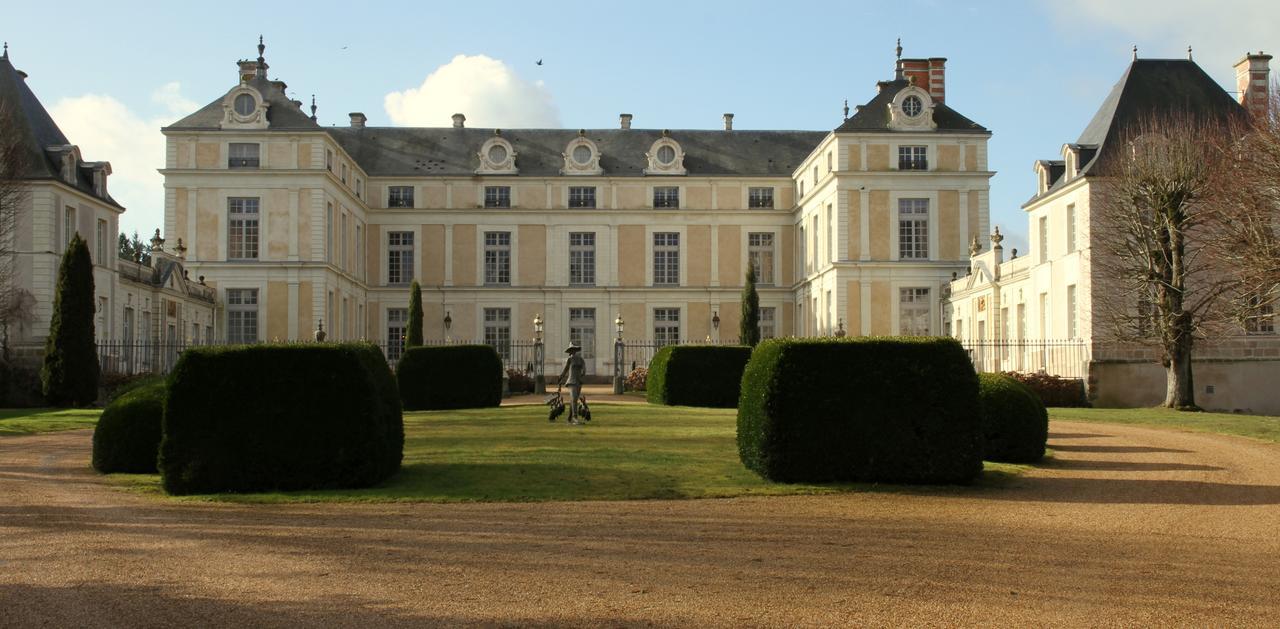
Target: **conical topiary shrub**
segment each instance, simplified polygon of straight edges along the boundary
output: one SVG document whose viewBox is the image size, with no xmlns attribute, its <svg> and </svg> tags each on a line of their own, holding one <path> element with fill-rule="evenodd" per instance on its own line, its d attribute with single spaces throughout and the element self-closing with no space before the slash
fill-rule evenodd
<svg viewBox="0 0 1280 629">
<path fill-rule="evenodd" d="M 99 364 L 96 351 L 94 323 L 95 307 L 93 268 L 89 250 L 85 241 L 75 234 L 61 259 L 52 318 L 41 373 L 42 391 L 48 403 L 57 406 L 85 406 L 93 403 L 97 397 L 99 376 Z"/>
</svg>

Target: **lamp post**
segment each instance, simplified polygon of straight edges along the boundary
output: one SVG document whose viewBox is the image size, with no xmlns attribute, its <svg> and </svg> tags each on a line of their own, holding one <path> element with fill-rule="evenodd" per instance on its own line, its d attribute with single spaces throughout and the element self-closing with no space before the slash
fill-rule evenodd
<svg viewBox="0 0 1280 629">
<path fill-rule="evenodd" d="M 845 330 L 842 318 L 838 318 L 838 328 L 835 334 L 837 338 L 846 336 L 846 330 Z"/>
<path fill-rule="evenodd" d="M 446 314 L 443 320 L 445 331 L 445 343 L 448 344 L 450 340 L 450 331 L 452 320 L 450 312 L 446 310 Z"/>
<path fill-rule="evenodd" d="M 614 346 L 614 395 L 620 395 L 624 393 L 624 383 L 623 366 L 625 345 L 623 340 L 624 326 L 624 321 L 620 313 L 615 320 L 616 336 Z"/>
<path fill-rule="evenodd" d="M 545 394 L 546 388 L 544 371 L 545 349 L 543 338 L 543 320 L 539 314 L 533 319 L 534 331 L 534 349 L 535 393 L 540 394 Z"/>
<path fill-rule="evenodd" d="M 717 311 L 713 311 L 713 316 L 711 321 L 713 329 L 715 336 L 715 341 L 718 345 L 720 338 L 719 329 L 721 321 Z"/>
</svg>

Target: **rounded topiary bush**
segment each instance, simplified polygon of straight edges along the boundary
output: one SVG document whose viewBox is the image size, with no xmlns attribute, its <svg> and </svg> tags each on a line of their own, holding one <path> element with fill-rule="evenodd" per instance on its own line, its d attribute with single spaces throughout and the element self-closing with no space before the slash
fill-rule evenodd
<svg viewBox="0 0 1280 629">
<path fill-rule="evenodd" d="M 650 363 L 646 379 L 647 400 L 654 404 L 733 408 L 738 402 L 743 371 L 751 356 L 752 348 L 745 346 L 710 346 L 689 345 L 685 346 L 667 346 L 658 351 Z"/>
<path fill-rule="evenodd" d="M 157 457 L 162 434 L 161 430 L 166 392 L 166 384 L 162 379 L 135 388 L 116 398 L 103 412 L 97 424 L 93 437 L 92 466 L 101 473 L 155 473 L 157 469 Z"/>
<path fill-rule="evenodd" d="M 985 460 L 1004 462 L 1033 462 L 1041 460 L 1044 456 L 1048 430 L 1047 410 L 1035 392 L 1014 378 L 998 373 L 981 373 L 979 377 L 979 392 L 982 416 L 982 428 Z"/>
<path fill-rule="evenodd" d="M 503 391 L 503 361 L 493 347 L 488 345 L 450 345 L 443 346 L 416 347 L 405 350 L 397 365 L 396 374 L 404 410 L 433 410 L 496 407 L 500 405 Z"/>
</svg>

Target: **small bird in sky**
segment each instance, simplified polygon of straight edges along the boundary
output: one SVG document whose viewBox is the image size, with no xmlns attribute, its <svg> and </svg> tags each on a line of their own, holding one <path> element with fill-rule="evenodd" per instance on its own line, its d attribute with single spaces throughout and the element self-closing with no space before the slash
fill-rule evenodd
<svg viewBox="0 0 1280 629">
<path fill-rule="evenodd" d="M 348 48 L 348 46 L 344 46 L 340 49 L 343 50 L 347 50 Z"/>
<path fill-rule="evenodd" d="M 543 65 L 543 61 L 542 59 L 538 59 L 535 64 L 538 66 L 542 66 Z"/>
</svg>

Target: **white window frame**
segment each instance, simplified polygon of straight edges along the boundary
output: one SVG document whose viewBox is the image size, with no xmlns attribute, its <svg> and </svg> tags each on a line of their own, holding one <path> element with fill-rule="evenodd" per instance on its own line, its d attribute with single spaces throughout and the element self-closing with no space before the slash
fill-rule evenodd
<svg viewBox="0 0 1280 629">
<path fill-rule="evenodd" d="M 387 208 L 411 208 L 415 207 L 415 187 L 411 185 L 391 185 L 387 187 Z M 407 190 L 407 196 L 404 194 Z"/>
<path fill-rule="evenodd" d="M 109 231 L 109 222 L 104 219 L 98 219 L 96 223 L 96 248 L 95 255 L 97 264 L 103 266 L 107 266 L 109 260 L 107 235 Z"/>
<path fill-rule="evenodd" d="M 386 356 L 389 361 L 398 361 L 403 355 L 409 320 L 407 307 L 388 307 L 386 311 L 385 322 L 384 326 L 387 352 Z"/>
<path fill-rule="evenodd" d="M 656 347 L 662 347 L 668 345 L 678 345 L 683 338 L 683 323 L 682 308 L 669 306 L 656 306 L 650 309 L 650 315 L 652 322 L 653 337 Z M 674 312 L 674 319 L 670 318 Z"/>
<path fill-rule="evenodd" d="M 261 165 L 261 144 L 252 142 L 228 142 L 227 169 L 259 169 Z"/>
<path fill-rule="evenodd" d="M 773 231 L 749 231 L 746 236 L 747 264 L 751 264 L 756 270 L 756 283 L 761 286 L 774 286 L 776 279 L 777 247 L 777 234 Z M 756 258 L 767 257 L 767 261 L 761 261 Z M 766 236 L 768 243 L 764 242 Z"/>
<path fill-rule="evenodd" d="M 778 308 L 774 306 L 760 306 L 758 326 L 761 340 L 777 337 L 777 314 Z"/>
<path fill-rule="evenodd" d="M 896 305 L 896 314 L 899 335 L 927 336 L 932 334 L 933 305 L 931 289 L 927 287 L 913 286 L 900 286 L 898 290 L 899 298 Z M 923 318 L 923 329 L 913 328 L 911 319 Z"/>
<path fill-rule="evenodd" d="M 486 230 L 482 231 L 483 285 L 488 286 L 513 286 L 513 232 L 509 230 Z"/>
<path fill-rule="evenodd" d="M 261 319 L 260 315 L 261 291 L 257 288 L 227 288 L 225 296 L 227 343 L 257 343 L 261 337 Z M 252 323 L 252 334 L 248 333 L 246 326 Z M 252 298 L 252 303 L 246 303 L 246 298 Z M 232 323 L 238 320 L 238 324 Z"/>
<path fill-rule="evenodd" d="M 747 188 L 748 209 L 775 209 L 776 188 L 772 186 L 752 186 Z"/>
<path fill-rule="evenodd" d="M 566 190 L 566 204 L 568 208 L 575 209 L 597 209 L 599 206 L 599 188 L 596 186 L 576 186 L 568 186 Z M 589 205 L 587 199 L 581 194 L 577 195 L 581 198 L 575 201 L 575 191 L 590 191 Z M 575 202 L 580 204 L 575 205 Z"/>
<path fill-rule="evenodd" d="M 386 232 L 387 254 L 386 259 L 386 284 L 390 286 L 401 286 L 410 284 L 416 275 L 415 268 L 417 235 L 414 230 L 391 229 Z M 393 281 L 392 274 L 392 268 L 393 252 L 399 254 L 398 260 L 401 271 L 399 281 Z M 409 239 L 407 243 L 403 240 L 406 233 Z M 397 239 L 401 242 L 392 242 Z"/>
<path fill-rule="evenodd" d="M 509 209 L 515 206 L 511 185 L 483 185 L 480 190 L 481 196 L 481 206 L 486 209 Z M 490 204 L 491 194 L 492 190 L 493 205 Z"/>
<path fill-rule="evenodd" d="M 1066 212 L 1067 229 L 1066 233 L 1067 245 L 1067 254 L 1076 251 L 1077 244 L 1076 221 L 1076 205 L 1073 203 L 1067 205 Z"/>
<path fill-rule="evenodd" d="M 243 196 L 232 196 L 227 198 L 227 260 L 259 260 L 261 243 L 261 201 L 259 197 Z M 239 232 L 239 244 L 232 235 Z"/>
<path fill-rule="evenodd" d="M 931 224 L 932 204 L 928 198 L 903 196 L 897 200 L 895 212 L 896 238 L 898 260 L 931 260 Z M 909 222 L 914 225 L 923 224 L 923 234 L 917 233 L 912 236 L 910 252 L 904 251 L 903 246 L 906 242 L 907 237 L 903 230 L 904 224 Z M 904 214 L 904 210 L 908 210 L 908 214 Z"/>
<path fill-rule="evenodd" d="M 651 207 L 655 209 L 681 209 L 683 193 L 680 185 L 653 185 L 650 191 L 650 199 Z M 660 190 L 668 192 L 674 191 L 675 197 L 673 206 L 669 198 L 664 199 L 664 204 L 659 205 L 658 195 Z"/>
<path fill-rule="evenodd" d="M 568 285 L 573 286 L 591 287 L 596 285 L 597 245 L 597 233 L 593 231 L 572 231 L 568 233 L 569 247 Z M 575 268 L 577 269 L 578 276 L 575 280 Z M 575 238 L 579 241 L 575 244 Z"/>
<path fill-rule="evenodd" d="M 652 252 L 650 257 L 651 277 L 651 285 L 656 287 L 682 286 L 682 271 L 681 248 L 682 234 L 678 231 L 654 231 L 650 237 L 650 241 Z M 664 265 L 661 281 L 659 275 L 659 254 L 662 254 Z M 676 281 L 671 281 L 672 270 Z M 664 242 L 659 244 L 660 237 Z M 674 244 L 670 241 L 674 236 Z"/>
<path fill-rule="evenodd" d="M 484 307 L 481 311 L 481 326 L 483 343 L 493 346 L 506 365 L 511 359 L 511 348 L 512 334 L 511 330 L 512 308 L 504 306 L 502 307 Z"/>
</svg>

